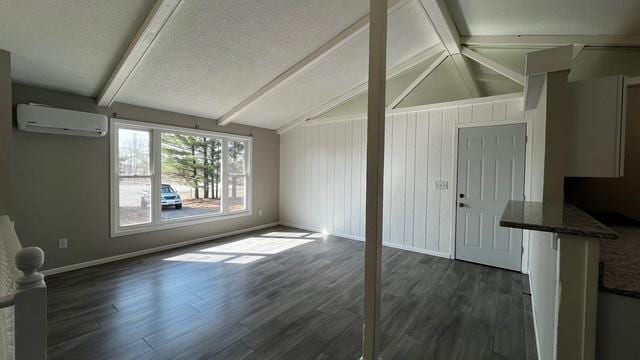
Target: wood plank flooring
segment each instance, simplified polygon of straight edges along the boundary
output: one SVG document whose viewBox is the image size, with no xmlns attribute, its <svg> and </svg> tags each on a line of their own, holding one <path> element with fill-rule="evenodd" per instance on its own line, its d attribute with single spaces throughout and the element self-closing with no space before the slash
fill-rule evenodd
<svg viewBox="0 0 640 360">
<path fill-rule="evenodd" d="M 294 359 L 299 360 L 356 359 L 360 357 L 363 306 L 362 289 L 364 243 L 285 227 L 279 227 L 48 277 L 49 359 Z M 517 273 L 384 247 L 383 253 L 383 292 L 381 349 L 383 359 L 536 359 L 527 277 Z"/>
</svg>

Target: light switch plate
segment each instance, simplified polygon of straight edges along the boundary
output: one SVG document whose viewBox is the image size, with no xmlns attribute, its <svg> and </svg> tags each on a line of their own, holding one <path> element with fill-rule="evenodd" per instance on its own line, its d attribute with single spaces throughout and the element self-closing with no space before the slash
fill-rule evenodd
<svg viewBox="0 0 640 360">
<path fill-rule="evenodd" d="M 446 181 L 437 181 L 436 180 L 435 185 L 436 190 L 447 190 L 448 188 L 448 182 Z"/>
</svg>

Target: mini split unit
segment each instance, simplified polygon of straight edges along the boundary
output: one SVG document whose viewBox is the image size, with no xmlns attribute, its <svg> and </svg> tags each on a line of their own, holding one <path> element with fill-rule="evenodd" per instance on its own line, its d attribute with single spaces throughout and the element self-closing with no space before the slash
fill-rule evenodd
<svg viewBox="0 0 640 360">
<path fill-rule="evenodd" d="M 19 104 L 17 107 L 17 117 L 18 129 L 26 131 L 56 134 L 96 137 L 106 136 L 108 129 L 108 118 L 106 115 L 75 111 L 55 108 L 44 105 L 28 104 Z"/>
</svg>

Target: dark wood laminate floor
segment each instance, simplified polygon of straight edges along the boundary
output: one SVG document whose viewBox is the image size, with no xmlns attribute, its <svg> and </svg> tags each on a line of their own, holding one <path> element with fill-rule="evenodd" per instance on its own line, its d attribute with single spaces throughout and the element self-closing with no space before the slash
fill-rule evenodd
<svg viewBox="0 0 640 360">
<path fill-rule="evenodd" d="M 362 289 L 364 243 L 330 236 L 324 239 L 316 234 L 294 229 L 279 227 L 207 243 L 48 277 L 49 299 L 49 359 L 56 359 L 319 359 L 358 359 L 361 347 L 363 302 Z M 381 346 L 383 359 L 536 359 L 530 301 L 526 277 L 517 273 L 384 247 L 382 327 Z"/>
</svg>

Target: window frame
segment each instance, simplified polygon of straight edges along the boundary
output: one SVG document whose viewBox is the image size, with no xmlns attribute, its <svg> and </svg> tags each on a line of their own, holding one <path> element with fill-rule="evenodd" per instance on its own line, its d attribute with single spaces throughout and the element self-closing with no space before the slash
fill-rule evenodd
<svg viewBox="0 0 640 360">
<path fill-rule="evenodd" d="M 252 159 L 253 141 L 252 137 L 197 129 L 193 129 L 117 118 L 110 118 L 110 206 L 111 238 L 133 234 L 174 228 L 223 220 L 252 215 Z M 159 200 L 161 196 L 162 172 L 162 161 L 161 138 L 162 133 L 171 133 L 185 135 L 218 138 L 222 140 L 222 169 L 221 204 L 219 213 L 199 215 L 175 219 L 161 220 L 161 214 L 162 208 Z M 121 178 L 136 178 L 151 178 L 151 222 L 124 226 L 120 226 L 119 195 Z M 125 129 L 146 131 L 150 132 L 150 175 L 140 176 L 123 176 L 119 174 L 119 129 Z M 232 140 L 243 141 L 248 145 L 245 151 L 245 209 L 231 212 L 228 206 L 228 181 L 227 150 L 228 143 Z"/>
</svg>

